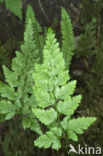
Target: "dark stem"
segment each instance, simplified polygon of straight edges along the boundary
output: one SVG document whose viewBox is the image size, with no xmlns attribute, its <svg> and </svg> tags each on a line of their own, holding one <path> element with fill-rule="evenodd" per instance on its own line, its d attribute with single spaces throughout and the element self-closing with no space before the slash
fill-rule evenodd
<svg viewBox="0 0 103 156">
<path fill-rule="evenodd" d="M 45 12 L 45 11 L 42 4 L 40 0 L 37 0 L 40 8 L 44 16 L 48 23 L 50 23 L 50 21 L 46 13 Z"/>
</svg>

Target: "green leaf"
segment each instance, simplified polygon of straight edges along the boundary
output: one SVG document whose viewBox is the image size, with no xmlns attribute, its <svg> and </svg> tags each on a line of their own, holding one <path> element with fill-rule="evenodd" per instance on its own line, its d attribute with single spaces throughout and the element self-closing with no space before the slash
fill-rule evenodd
<svg viewBox="0 0 103 156">
<path fill-rule="evenodd" d="M 56 93 L 55 94 L 57 99 L 69 100 L 68 99 L 68 97 L 74 93 L 74 90 L 76 86 L 76 80 L 72 81 L 67 83 L 69 84 L 65 84 L 67 85 L 60 87 L 62 88 L 57 87 L 59 88 L 56 88 Z"/>
<path fill-rule="evenodd" d="M 26 17 L 25 22 L 26 23 L 25 26 L 27 27 L 29 20 L 30 18 L 34 27 L 35 22 L 37 25 L 38 32 L 40 32 L 42 31 L 42 29 L 40 25 L 36 19 L 34 11 L 32 7 L 33 6 L 27 5 Z"/>
<path fill-rule="evenodd" d="M 50 125 L 52 122 L 56 120 L 57 116 L 57 112 L 52 108 L 50 108 L 50 109 L 45 111 L 44 109 L 32 109 L 32 110 L 34 114 L 40 121 L 46 125 Z"/>
<path fill-rule="evenodd" d="M 42 132 L 40 126 L 38 122 L 34 117 L 32 114 L 28 116 L 24 116 L 24 117 L 22 121 L 22 125 L 24 129 L 30 128 L 32 131 L 36 132 L 40 135 L 42 135 Z"/>
<path fill-rule="evenodd" d="M 15 115 L 15 108 L 11 102 L 10 101 L 2 100 L 0 102 L 0 114 L 7 114 L 11 113 L 11 115 L 13 111 Z"/>
<path fill-rule="evenodd" d="M 69 96 L 68 101 L 63 101 L 65 102 L 61 101 L 57 104 L 57 108 L 59 112 L 70 117 L 75 111 L 78 107 L 80 102 L 81 102 L 81 95 L 79 95 L 72 98 L 70 97 Z"/>
<path fill-rule="evenodd" d="M 13 74 L 15 77 L 17 81 L 17 75 L 18 75 L 22 73 L 22 70 L 24 66 L 26 61 L 26 59 L 23 54 L 20 52 L 19 51 L 16 51 L 16 57 L 12 60 L 12 69 L 14 72 Z M 10 80 L 10 78 L 8 78 L 8 75 L 6 75 L 7 79 Z M 5 74 L 8 74 L 7 72 L 6 72 L 4 70 Z M 16 75 L 16 74 L 18 74 Z M 10 74 L 10 73 L 9 74 Z"/>
<path fill-rule="evenodd" d="M 74 133 L 78 134 L 82 134 L 84 130 L 87 130 L 89 126 L 95 122 L 96 120 L 96 118 L 94 117 L 82 117 L 75 119 L 71 119 L 68 124 L 67 131 L 68 129 L 69 139 L 72 139 L 72 137 L 73 134 L 74 136 Z M 72 134 L 71 136 L 70 134 L 71 134 Z"/>
<path fill-rule="evenodd" d="M 59 126 L 59 128 L 55 127 L 53 128 L 51 128 L 51 132 L 54 132 L 52 133 L 58 137 L 61 137 L 62 135 L 62 130 Z"/>
<path fill-rule="evenodd" d="M 1 82 L 0 83 L 0 91 L 1 97 L 8 98 L 10 100 L 14 100 L 15 98 L 15 93 L 14 88 L 11 87 Z"/>
<path fill-rule="evenodd" d="M 14 110 L 13 112 L 11 112 L 5 115 L 5 120 L 8 120 L 13 118 L 15 114 Z"/>
<path fill-rule="evenodd" d="M 11 71 L 5 66 L 3 64 L 3 71 L 5 76 L 5 80 L 8 84 L 9 83 L 10 86 L 13 87 L 17 87 L 18 83 L 18 77 L 16 71 L 15 73 Z M 19 63 L 19 62 L 18 61 L 18 63 Z"/>
<path fill-rule="evenodd" d="M 73 57 L 74 43 L 74 36 L 72 27 L 71 20 L 68 14 L 64 8 L 63 7 L 61 13 L 62 13 L 61 17 L 62 17 L 61 21 L 61 25 L 62 39 L 62 50 L 60 50 L 64 53 L 63 54 L 66 64 L 66 68 L 68 69 L 71 63 L 72 55 Z"/>
<path fill-rule="evenodd" d="M 68 126 L 68 122 L 70 118 L 67 116 L 62 120 L 64 121 L 61 121 L 61 124 L 64 130 L 66 130 Z"/>
<path fill-rule="evenodd" d="M 70 131 L 67 131 L 68 138 L 74 141 L 78 141 L 78 137 L 75 132 L 71 131 L 73 130 L 68 130 Z"/>
<path fill-rule="evenodd" d="M 60 72 L 58 75 L 58 80 L 57 85 L 60 86 L 65 85 L 66 84 L 69 79 L 70 81 L 70 76 L 68 75 L 68 71 L 66 70 L 67 71 Z"/>
<path fill-rule="evenodd" d="M 30 5 L 27 6 L 26 17 L 26 27 L 28 22 L 31 18 L 31 20 L 33 25 L 33 30 L 35 38 L 36 49 L 40 50 L 39 51 L 39 55 L 38 56 L 40 59 L 40 63 L 42 63 L 43 59 L 43 53 L 44 39 L 42 34 L 40 33 L 42 33 L 42 29 L 40 25 L 36 19 L 33 9 Z"/>
<path fill-rule="evenodd" d="M 52 149 L 56 149 L 57 150 L 61 148 L 61 144 L 59 138 L 58 138 L 53 134 L 54 133 L 50 131 L 48 132 L 44 135 L 41 136 L 34 141 L 34 145 L 39 147 L 40 148 L 44 147 L 45 148 L 50 148 L 48 147 L 52 146 Z"/>
<path fill-rule="evenodd" d="M 3 0 L 5 1 L 6 9 L 8 9 L 21 19 L 22 19 L 22 4 L 21 0 Z"/>
</svg>

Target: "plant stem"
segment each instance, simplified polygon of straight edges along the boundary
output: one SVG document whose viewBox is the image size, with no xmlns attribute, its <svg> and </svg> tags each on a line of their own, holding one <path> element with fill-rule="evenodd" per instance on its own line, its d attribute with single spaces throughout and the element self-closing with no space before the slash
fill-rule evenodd
<svg viewBox="0 0 103 156">
<path fill-rule="evenodd" d="M 42 12 L 48 23 L 50 23 L 50 21 L 46 13 L 45 12 L 45 11 L 42 4 L 40 0 L 37 0 L 40 8 Z"/>
</svg>

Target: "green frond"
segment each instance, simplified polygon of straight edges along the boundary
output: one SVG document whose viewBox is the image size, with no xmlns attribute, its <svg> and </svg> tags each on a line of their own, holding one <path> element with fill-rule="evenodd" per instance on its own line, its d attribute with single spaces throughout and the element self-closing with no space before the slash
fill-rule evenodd
<svg viewBox="0 0 103 156">
<path fill-rule="evenodd" d="M 5 81 L 12 87 L 17 87 L 18 85 L 18 76 L 16 72 L 14 72 L 10 71 L 7 67 L 3 65 L 3 70 L 5 78 Z"/>
<path fill-rule="evenodd" d="M 20 51 L 16 51 L 16 57 L 13 59 L 12 64 L 11 70 L 10 70 L 5 66 L 3 66 L 3 68 L 5 79 L 6 84 L 2 84 L 4 83 L 0 82 L 0 94 L 1 98 L 0 107 L 0 115 L 3 115 L 5 120 L 11 119 L 14 115 L 21 115 L 22 117 L 21 121 L 24 128 L 30 128 L 40 134 L 42 134 L 40 127 L 32 112 L 32 108 L 35 108 L 36 106 L 34 96 L 32 95 L 32 91 L 33 79 L 31 76 L 32 72 L 34 68 L 34 61 L 35 63 L 39 62 L 38 54 L 39 52 L 36 48 L 36 44 L 34 38 L 33 27 L 31 19 L 29 19 L 28 24 L 25 30 L 24 35 L 24 42 L 21 46 Z M 27 125 L 26 123 L 27 121 Z"/>
<path fill-rule="evenodd" d="M 15 113 L 15 106 L 9 101 L 5 100 L 1 100 L 0 103 L 0 115 L 4 115 L 5 120 L 8 120 L 14 117 Z"/>
<path fill-rule="evenodd" d="M 13 88 L 8 85 L 4 84 L 1 82 L 0 83 L 0 91 L 1 97 L 6 98 L 10 100 L 14 100 L 15 98 L 15 92 L 14 88 Z"/>
<path fill-rule="evenodd" d="M 35 22 L 36 23 L 38 30 L 38 32 L 42 32 L 42 29 L 40 25 L 35 16 L 35 14 L 33 8 L 32 9 L 31 5 L 27 5 L 27 8 L 25 22 L 25 28 L 28 24 L 28 22 L 30 18 L 34 27 Z"/>
<path fill-rule="evenodd" d="M 61 51 L 63 52 L 64 60 L 65 58 L 66 67 L 68 70 L 71 63 L 71 60 L 73 55 L 74 45 L 74 38 L 73 31 L 72 27 L 71 20 L 68 14 L 64 8 L 62 8 L 61 11 L 61 25 L 62 39 L 62 46 Z"/>
<path fill-rule="evenodd" d="M 65 66 L 65 65 L 62 53 L 60 51 L 59 45 L 56 40 L 55 37 L 54 33 L 49 29 L 47 36 L 46 45 L 44 47 L 44 61 L 42 65 L 41 66 L 36 64 L 35 67 L 35 73 L 33 74 L 34 82 L 35 82 L 34 91 L 35 97 L 37 101 L 39 106 L 43 108 L 50 106 L 55 104 L 55 98 L 53 92 L 55 88 L 61 86 L 62 84 L 66 84 L 69 77 L 67 73 L 68 72 L 64 72 Z M 63 75 L 64 73 L 64 77 Z"/>
<path fill-rule="evenodd" d="M 22 19 L 22 4 L 21 0 L 4 0 L 6 8 L 7 9 L 11 11 L 12 12 L 21 19 Z M 1 0 L 1 2 L 2 2 L 2 1 Z"/>
<path fill-rule="evenodd" d="M 96 121 L 96 117 L 82 117 L 75 119 L 71 119 L 68 124 L 67 130 L 68 136 L 68 138 L 73 140 L 76 141 L 78 140 L 78 138 L 76 134 L 83 134 L 84 130 L 87 130 L 89 126 L 95 122 Z"/>
<path fill-rule="evenodd" d="M 25 19 L 26 27 L 30 18 L 31 20 L 33 25 L 34 39 L 35 37 L 36 49 L 40 50 L 39 51 L 39 55 L 38 55 L 40 58 L 40 63 L 42 63 L 43 59 L 43 53 L 44 39 L 42 34 L 40 33 L 42 33 L 42 29 L 40 25 L 36 19 L 34 12 L 31 6 L 29 5 L 27 6 L 26 17 L 26 21 Z"/>
<path fill-rule="evenodd" d="M 7 41 L 3 44 L 2 45 L 0 41 L 0 80 L 3 80 L 4 78 L 1 68 L 2 68 L 2 65 L 4 65 L 8 67 L 9 69 L 11 66 L 11 53 L 13 49 L 16 45 L 17 40 L 16 42 L 16 40 L 10 41 L 13 39 L 10 39 Z"/>
<path fill-rule="evenodd" d="M 30 128 L 30 130 L 31 130 L 39 134 L 40 135 L 42 135 L 43 134 L 40 127 L 39 122 L 38 124 L 37 119 L 36 121 L 33 114 L 28 115 L 30 116 L 25 116 L 22 121 L 23 128 L 25 129 Z M 30 113 L 31 113 L 31 112 L 30 111 Z"/>
<path fill-rule="evenodd" d="M 50 108 L 50 109 L 45 111 L 44 109 L 34 109 L 32 110 L 34 114 L 40 121 L 46 125 L 50 125 L 55 119 L 56 121 L 57 116 L 57 112 L 52 108 Z M 48 119 L 49 119 L 49 120 L 48 121 Z"/>
<path fill-rule="evenodd" d="M 69 118 L 73 113 L 74 115 L 75 110 L 78 108 L 79 104 L 81 101 L 81 96 L 79 95 L 77 96 L 76 96 L 72 98 L 68 98 L 68 101 L 62 101 L 58 102 L 57 106 L 58 110 L 61 114 L 67 115 Z"/>
<path fill-rule="evenodd" d="M 55 136 L 52 131 L 47 132 L 45 135 L 43 135 L 41 136 L 34 141 L 34 145 L 39 147 L 40 148 L 44 147 L 45 148 L 50 148 L 48 147 L 52 146 L 52 149 L 56 149 L 57 150 L 61 148 L 61 145 L 59 137 Z"/>
<path fill-rule="evenodd" d="M 69 84 L 66 84 L 60 88 L 61 87 L 56 88 L 55 95 L 57 99 L 59 99 L 68 100 L 69 96 L 71 96 L 74 92 L 76 85 L 76 80 L 72 81 L 67 83 Z M 68 93 L 68 94 L 67 95 L 67 93 Z"/>
<path fill-rule="evenodd" d="M 78 140 L 77 134 L 82 134 L 84 130 L 86 130 L 96 119 L 97 118 L 88 117 L 84 117 L 76 119 L 71 119 L 71 115 L 73 115 L 75 111 L 78 107 L 81 101 L 81 95 L 73 96 L 76 85 L 76 81 L 68 81 L 70 78 L 67 71 L 65 69 L 65 62 L 63 56 L 63 52 L 62 54 L 59 47 L 59 43 L 58 43 L 52 30 L 50 29 L 49 29 L 47 34 L 46 43 L 44 47 L 43 53 L 44 59 L 43 64 L 35 64 L 35 70 L 33 74 L 34 81 L 35 85 L 33 87 L 35 98 L 37 102 L 37 108 L 32 110 L 37 119 L 45 125 L 46 125 L 49 130 L 49 131 L 42 135 L 34 141 L 34 145 L 39 147 L 40 148 L 46 148 L 53 147 L 51 148 L 57 150 L 62 147 L 61 146 L 61 141 L 62 139 L 66 139 L 65 142 L 69 139 L 76 140 L 74 141 Z M 65 136 L 68 136 L 68 138 L 65 138 Z"/>
</svg>

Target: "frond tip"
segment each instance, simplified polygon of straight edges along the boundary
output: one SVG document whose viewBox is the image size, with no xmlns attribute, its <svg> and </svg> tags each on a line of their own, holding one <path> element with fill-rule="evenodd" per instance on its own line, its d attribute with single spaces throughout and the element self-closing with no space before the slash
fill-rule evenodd
<svg viewBox="0 0 103 156">
<path fill-rule="evenodd" d="M 69 69 L 69 68 L 73 54 L 74 46 L 74 37 L 73 30 L 71 22 L 71 20 L 68 14 L 64 8 L 62 8 L 61 11 L 61 25 L 62 39 L 62 46 L 61 50 L 63 53 L 64 58 L 66 63 L 66 68 Z"/>
</svg>

